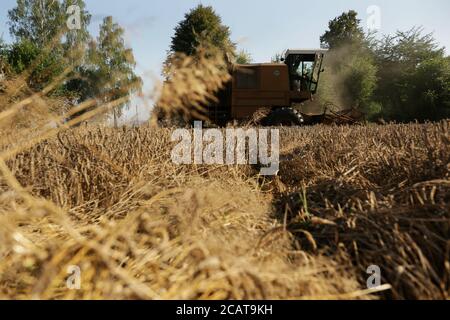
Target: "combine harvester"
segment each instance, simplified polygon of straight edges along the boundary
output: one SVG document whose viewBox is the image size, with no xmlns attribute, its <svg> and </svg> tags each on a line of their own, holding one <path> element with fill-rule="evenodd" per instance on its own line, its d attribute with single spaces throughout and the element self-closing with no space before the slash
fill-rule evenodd
<svg viewBox="0 0 450 320">
<path fill-rule="evenodd" d="M 285 56 L 281 63 L 239 64 L 234 64 L 230 66 L 231 79 L 217 95 L 218 103 L 206 107 L 207 116 L 214 125 L 223 126 L 232 121 L 247 121 L 253 118 L 258 110 L 264 109 L 266 115 L 260 120 L 260 124 L 268 126 L 276 126 L 280 125 L 291 126 L 296 126 L 321 123 L 354 123 L 363 118 L 363 114 L 353 109 L 339 112 L 334 112 L 325 107 L 325 112 L 318 114 L 309 114 L 300 112 L 295 106 L 312 100 L 317 91 L 321 73 L 323 72 L 322 65 L 327 50 L 317 49 L 301 49 L 299 50 L 287 50 Z"/>
</svg>

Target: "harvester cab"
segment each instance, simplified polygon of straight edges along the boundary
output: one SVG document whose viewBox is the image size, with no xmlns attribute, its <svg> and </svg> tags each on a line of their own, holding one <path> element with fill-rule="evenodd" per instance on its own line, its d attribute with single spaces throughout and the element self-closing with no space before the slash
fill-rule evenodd
<svg viewBox="0 0 450 320">
<path fill-rule="evenodd" d="M 284 61 L 287 66 L 288 66 L 290 83 L 291 90 L 295 91 L 310 92 L 311 94 L 315 94 L 317 90 L 321 72 L 323 72 L 322 66 L 324 55 L 327 50 L 317 49 L 299 49 L 295 50 L 287 50 Z"/>
</svg>

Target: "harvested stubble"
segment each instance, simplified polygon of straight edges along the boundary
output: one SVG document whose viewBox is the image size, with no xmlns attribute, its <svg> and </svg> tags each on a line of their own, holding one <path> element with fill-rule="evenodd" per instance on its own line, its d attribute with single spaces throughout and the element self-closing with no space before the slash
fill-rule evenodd
<svg viewBox="0 0 450 320">
<path fill-rule="evenodd" d="M 365 297 L 349 268 L 341 268 L 337 262 L 325 257 L 292 249 L 292 237 L 271 214 L 271 195 L 262 191 L 249 167 L 185 167 L 173 165 L 170 160 L 169 130 L 144 128 L 119 130 L 100 128 L 79 128 L 37 145 L 30 150 L 17 155 L 8 165 L 18 180 L 33 197 L 11 189 L 4 178 L 1 183 L 1 242 L 0 285 L 3 298 L 54 298 L 58 299 L 141 298 L 186 299 L 211 298 L 240 299 L 320 297 L 347 297 L 347 293 Z M 67 267 L 78 264 L 82 271 L 81 290 L 68 290 L 66 286 Z"/>
<path fill-rule="evenodd" d="M 381 267 L 383 281 L 394 287 L 383 296 L 398 298 L 448 298 L 449 202 L 449 140 L 447 123 L 346 127 L 319 127 L 283 129 L 281 134 L 283 159 L 279 178 L 263 182 L 257 176 L 257 171 L 250 167 L 200 166 L 178 166 L 171 163 L 170 129 L 143 128 L 118 130 L 98 127 L 78 128 L 37 145 L 10 160 L 7 164 L 25 190 L 13 190 L 7 176 L 1 180 L 1 242 L 0 285 L 2 298 L 95 298 L 239 299 L 340 298 L 373 298 L 365 292 L 366 268 L 374 263 Z M 82 271 L 81 290 L 67 290 L 67 267 L 78 264 Z"/>
<path fill-rule="evenodd" d="M 444 121 L 436 124 L 378 125 L 351 127 L 314 127 L 297 130 L 287 129 L 283 135 L 284 141 L 295 141 L 290 145 L 285 145 L 285 152 L 289 159 L 281 166 L 283 189 L 276 203 L 279 212 L 286 213 L 288 228 L 298 239 L 300 248 L 308 249 L 325 255 L 338 256 L 343 253 L 351 257 L 350 263 L 357 268 L 357 273 L 360 283 L 364 282 L 366 277 L 365 271 L 369 265 L 378 265 L 381 269 L 382 282 L 391 284 L 393 289 L 384 293 L 384 298 L 433 299 L 449 299 L 450 267 L 449 261 L 450 243 L 450 142 L 449 123 Z"/>
</svg>

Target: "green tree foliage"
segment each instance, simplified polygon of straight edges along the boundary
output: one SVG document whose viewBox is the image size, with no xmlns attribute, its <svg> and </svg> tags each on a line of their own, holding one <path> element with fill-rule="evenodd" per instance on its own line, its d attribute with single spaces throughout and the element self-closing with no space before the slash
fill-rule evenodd
<svg viewBox="0 0 450 320">
<path fill-rule="evenodd" d="M 87 28 L 91 16 L 85 9 L 85 4 L 83 0 L 66 0 L 62 1 L 44 0 L 17 0 L 16 6 L 8 12 L 10 32 L 17 41 L 11 45 L 8 54 L 8 61 L 17 74 L 29 70 L 30 77 L 27 82 L 34 90 L 39 90 L 60 74 L 65 66 L 78 64 L 86 53 L 86 44 L 90 38 Z M 79 13 L 81 29 L 69 30 L 67 26 L 68 15 L 66 10 L 73 5 L 77 5 L 80 9 Z M 61 93 L 76 95 L 76 93 L 69 93 L 66 85 L 65 88 L 59 88 Z M 68 76 L 73 77 L 74 73 Z"/>
<path fill-rule="evenodd" d="M 320 38 L 320 40 L 322 47 L 329 49 L 340 47 L 344 45 L 349 45 L 353 44 L 360 45 L 365 39 L 365 35 L 363 30 L 360 25 L 360 21 L 357 17 L 357 13 L 353 10 L 344 13 L 329 22 L 328 29 Z"/>
<path fill-rule="evenodd" d="M 29 76 L 27 80 L 29 85 L 32 89 L 39 90 L 52 80 L 64 64 L 62 60 L 62 48 L 57 40 L 57 35 L 63 24 L 64 18 L 61 5 L 59 1 L 42 0 L 17 0 L 17 6 L 8 12 L 10 33 L 17 41 L 10 46 L 7 60 L 12 69 L 16 73 L 22 73 L 26 71 Z M 53 46 L 49 51 L 50 44 Z"/>
<path fill-rule="evenodd" d="M 179 63 L 185 60 L 183 55 L 193 57 L 196 62 L 200 61 L 205 57 L 204 50 L 208 51 L 206 57 L 213 58 L 218 51 L 220 56 L 228 63 L 233 63 L 239 61 L 246 64 L 251 58 L 245 51 L 236 56 L 236 46 L 230 39 L 230 31 L 229 27 L 224 25 L 221 18 L 214 10 L 211 6 L 204 6 L 200 4 L 186 13 L 183 20 L 178 23 L 174 30 L 174 35 L 171 40 L 170 48 L 167 53 L 167 57 L 164 63 L 162 73 L 168 85 L 173 78 L 177 68 L 182 67 Z M 156 104 L 155 109 L 162 115 L 170 117 L 168 120 L 178 125 L 189 123 L 191 115 L 184 112 L 181 114 L 164 114 L 161 110 L 160 106 Z M 192 107 L 193 111 L 196 108 Z"/>
<path fill-rule="evenodd" d="M 444 57 L 444 49 L 440 48 L 431 34 L 423 34 L 423 28 L 414 28 L 405 32 L 398 31 L 394 36 L 385 36 L 378 44 L 376 51 L 379 83 L 375 98 L 382 104 L 382 116 L 391 120 L 409 121 L 416 120 L 436 120 L 450 116 L 450 67 L 448 57 Z"/>
<path fill-rule="evenodd" d="M 371 45 L 370 37 L 365 35 L 360 25 L 360 22 L 355 11 L 351 10 L 330 21 L 329 28 L 320 38 L 322 46 L 329 49 L 325 62 L 325 70 L 319 90 L 319 96 L 322 102 L 326 104 L 330 102 L 344 109 L 351 108 L 356 108 L 362 110 L 370 117 L 379 111 L 379 106 L 372 101 L 372 96 L 376 87 L 377 79 L 376 77 L 377 69 L 373 55 L 370 49 Z"/>
<path fill-rule="evenodd" d="M 39 47 L 34 44 L 28 40 L 23 40 L 12 45 L 10 49 L 7 53 L 7 60 L 9 64 L 15 73 L 21 73 L 27 69 L 31 64 L 39 55 L 40 51 Z"/>
<path fill-rule="evenodd" d="M 226 52 L 232 51 L 234 54 L 235 46 L 230 39 L 230 28 L 222 24 L 221 17 L 217 14 L 211 6 L 198 5 L 198 6 L 187 13 L 184 18 L 175 28 L 175 33 L 172 39 L 169 53 L 183 53 L 190 56 L 195 54 L 200 42 L 219 48 Z"/>
<path fill-rule="evenodd" d="M 381 40 L 377 41 L 370 35 L 364 35 L 355 11 L 350 11 L 330 21 L 329 28 L 320 38 L 322 46 L 330 49 L 326 59 L 326 71 L 323 76 L 319 94 L 322 101 L 333 102 L 343 107 L 357 107 L 366 113 L 369 119 L 384 118 L 388 120 L 407 121 L 420 120 L 436 120 L 450 117 L 450 69 L 449 58 L 444 56 L 444 49 L 439 46 L 431 34 L 423 34 L 423 29 L 415 27 L 408 31 L 404 32 L 399 31 L 393 35 L 384 36 Z"/>
<path fill-rule="evenodd" d="M 235 62 L 238 64 L 248 64 L 252 62 L 252 58 L 251 54 L 244 50 L 240 50 L 235 59 Z"/>
<path fill-rule="evenodd" d="M 89 37 L 87 29 L 91 18 L 90 14 L 85 10 L 85 4 L 83 0 L 64 0 L 63 2 L 52 0 L 17 0 L 16 7 L 8 11 L 10 33 L 18 40 L 22 40 L 26 39 L 41 47 L 48 45 L 52 43 L 53 49 L 56 44 L 51 42 L 59 39 L 65 35 L 66 46 L 73 45 L 77 42 L 87 41 Z M 73 5 L 77 5 L 80 9 L 80 15 L 81 29 L 73 30 L 67 30 L 67 24 L 68 16 L 67 9 Z"/>
<path fill-rule="evenodd" d="M 362 53 L 359 55 L 352 56 L 348 68 L 349 68 L 348 75 L 345 80 L 345 85 L 348 90 L 349 98 L 352 100 L 351 105 L 359 108 L 366 112 L 370 117 L 377 108 L 371 102 L 372 97 L 377 83 L 376 72 L 377 74 L 377 68 L 373 60 L 370 55 Z"/>
<path fill-rule="evenodd" d="M 24 72 L 28 72 L 28 83 L 30 87 L 36 90 L 40 90 L 59 74 L 63 71 L 63 66 L 59 54 L 56 52 L 51 51 L 47 52 L 42 49 L 28 39 L 24 39 L 19 42 L 13 44 L 7 52 L 7 61 L 14 73 L 19 74 Z"/>
<path fill-rule="evenodd" d="M 142 83 L 141 79 L 134 73 L 135 61 L 132 49 L 126 47 L 123 39 L 124 31 L 110 16 L 104 19 L 100 27 L 100 33 L 96 42 L 92 42 L 89 52 L 91 64 L 89 68 L 87 68 L 86 73 L 93 81 L 90 94 L 92 96 L 101 97 L 103 103 L 124 97 L 129 97 L 132 93 L 141 89 Z M 127 103 L 125 103 L 116 109 L 120 115 L 121 110 Z M 114 113 L 115 117 L 118 114 Z"/>
<path fill-rule="evenodd" d="M 222 24 L 221 18 L 214 10 L 211 6 L 204 6 L 200 4 L 196 7 L 185 14 L 184 19 L 178 23 L 174 30 L 175 32 L 171 42 L 163 68 L 162 74 L 167 78 L 169 78 L 168 72 L 171 68 L 174 59 L 179 58 L 179 54 L 183 54 L 189 56 L 195 56 L 198 47 L 200 46 L 214 49 L 218 49 L 223 52 L 225 59 L 231 63 L 236 61 L 236 46 L 230 39 L 230 28 Z"/>
<path fill-rule="evenodd" d="M 83 0 L 17 0 L 16 6 L 8 12 L 10 33 L 17 41 L 2 50 L 4 59 L 17 75 L 26 72 L 29 76 L 28 83 L 32 89 L 40 90 L 67 67 L 72 66 L 74 70 L 54 93 L 62 96 L 72 104 L 77 104 L 89 98 L 97 98 L 101 104 L 123 97 L 128 97 L 142 86 L 142 80 L 134 74 L 135 62 L 132 50 L 125 46 L 123 38 L 124 30 L 108 16 L 100 27 L 100 33 L 96 41 L 92 40 L 87 28 L 91 19 L 90 15 Z M 80 17 L 80 28 L 72 29 L 68 27 L 69 17 Z M 126 102 L 118 110 L 118 115 Z"/>
<path fill-rule="evenodd" d="M 60 32 L 64 22 L 64 17 L 60 2 L 52 0 L 17 0 L 17 6 L 8 12 L 10 32 L 18 40 L 26 39 L 39 46 L 44 46 Z"/>
<path fill-rule="evenodd" d="M 21 73 L 27 69 L 31 64 L 39 55 L 41 51 L 40 48 L 29 40 L 23 40 L 12 45 L 10 49 L 7 53 L 7 60 L 9 64 L 12 68 L 15 73 Z"/>
</svg>

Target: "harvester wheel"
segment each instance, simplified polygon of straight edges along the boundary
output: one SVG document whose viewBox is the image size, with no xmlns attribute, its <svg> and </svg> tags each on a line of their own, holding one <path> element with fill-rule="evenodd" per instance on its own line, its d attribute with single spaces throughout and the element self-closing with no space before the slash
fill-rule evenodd
<svg viewBox="0 0 450 320">
<path fill-rule="evenodd" d="M 288 107 L 284 107 L 277 109 L 273 110 L 261 123 L 265 126 L 299 126 L 304 124 L 304 120 L 301 114 L 296 110 L 292 108 Z"/>
</svg>

